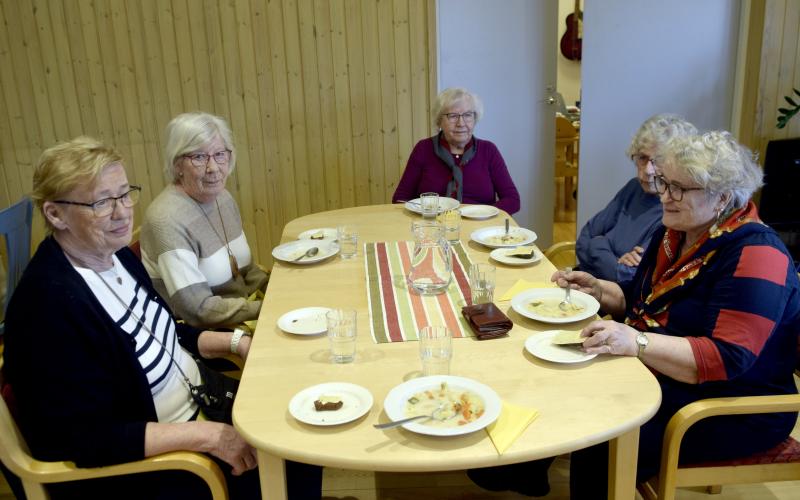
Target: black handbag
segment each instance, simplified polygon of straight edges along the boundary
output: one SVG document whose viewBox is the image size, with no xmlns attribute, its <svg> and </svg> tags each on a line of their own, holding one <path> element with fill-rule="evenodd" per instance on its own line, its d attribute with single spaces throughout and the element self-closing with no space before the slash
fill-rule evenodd
<svg viewBox="0 0 800 500">
<path fill-rule="evenodd" d="M 195 359 L 203 383 L 199 385 L 189 384 L 192 398 L 198 405 L 204 416 L 211 421 L 226 423 L 232 425 L 232 412 L 235 396 L 238 390 L 239 380 L 233 378 L 223 374 L 209 367 L 199 359 Z"/>
</svg>

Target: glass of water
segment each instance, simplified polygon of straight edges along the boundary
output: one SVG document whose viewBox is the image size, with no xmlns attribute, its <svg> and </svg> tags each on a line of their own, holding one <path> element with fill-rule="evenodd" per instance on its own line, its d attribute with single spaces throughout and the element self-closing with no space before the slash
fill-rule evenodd
<svg viewBox="0 0 800 500">
<path fill-rule="evenodd" d="M 422 365 L 422 371 L 425 376 L 436 375 L 448 375 L 450 371 L 450 364 L 452 357 L 452 350 L 451 333 L 445 326 L 425 326 L 420 330 L 419 335 L 420 358 Z"/>
<path fill-rule="evenodd" d="M 439 210 L 439 197 L 438 193 L 432 192 L 426 192 L 420 194 L 420 205 L 423 218 L 428 219 L 435 219 Z"/>
<path fill-rule="evenodd" d="M 469 279 L 473 305 L 493 302 L 493 297 L 496 281 L 496 269 L 493 265 L 486 263 L 479 263 L 470 265 L 469 272 Z"/>
<path fill-rule="evenodd" d="M 327 331 L 331 356 L 334 363 L 349 363 L 354 360 L 356 348 L 357 322 L 357 311 L 348 309 L 332 309 L 326 313 Z"/>
<path fill-rule="evenodd" d="M 357 255 L 358 239 L 358 232 L 356 227 L 349 225 L 341 225 L 337 227 L 337 236 L 341 258 L 348 259 L 355 257 Z"/>
</svg>

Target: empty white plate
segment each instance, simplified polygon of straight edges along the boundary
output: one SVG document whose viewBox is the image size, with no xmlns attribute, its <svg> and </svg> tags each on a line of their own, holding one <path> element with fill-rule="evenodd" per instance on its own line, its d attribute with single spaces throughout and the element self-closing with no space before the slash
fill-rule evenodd
<svg viewBox="0 0 800 500">
<path fill-rule="evenodd" d="M 277 323 L 280 329 L 288 333 L 299 335 L 315 335 L 327 332 L 326 313 L 332 309 L 324 307 L 306 307 L 287 312 L 279 318 Z"/>
<path fill-rule="evenodd" d="M 339 246 L 331 240 L 308 240 L 302 239 L 289 242 L 278 246 L 273 249 L 272 254 L 276 259 L 286 262 L 303 265 L 315 263 L 333 256 L 339 252 Z M 294 260 L 306 252 L 310 248 L 315 246 L 320 250 L 314 257 L 304 257 L 299 260 Z"/>
<path fill-rule="evenodd" d="M 499 209 L 495 207 L 487 205 L 472 205 L 461 207 L 459 210 L 462 216 L 466 218 L 479 220 L 486 219 L 493 217 L 499 213 Z"/>
</svg>

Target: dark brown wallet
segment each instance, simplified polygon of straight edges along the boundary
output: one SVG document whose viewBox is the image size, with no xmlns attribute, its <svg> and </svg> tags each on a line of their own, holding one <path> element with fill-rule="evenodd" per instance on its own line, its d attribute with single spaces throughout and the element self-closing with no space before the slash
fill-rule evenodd
<svg viewBox="0 0 800 500">
<path fill-rule="evenodd" d="M 479 340 L 486 340 L 504 336 L 512 329 L 513 325 L 512 321 L 493 303 L 487 303 L 469 306 L 462 307 L 462 313 L 467 320 Z"/>
</svg>

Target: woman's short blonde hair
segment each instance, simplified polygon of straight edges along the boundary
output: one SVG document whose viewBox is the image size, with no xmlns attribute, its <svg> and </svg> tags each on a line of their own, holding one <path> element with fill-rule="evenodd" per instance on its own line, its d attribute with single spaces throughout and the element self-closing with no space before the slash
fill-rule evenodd
<svg viewBox="0 0 800 500">
<path fill-rule="evenodd" d="M 653 155 L 657 155 L 661 147 L 669 140 L 673 137 L 681 136 L 694 135 L 698 133 L 697 128 L 692 124 L 681 117 L 673 114 L 658 114 L 647 119 L 638 129 L 626 151 L 626 155 L 630 158 L 638 154 L 645 150 L 651 151 Z"/>
<path fill-rule="evenodd" d="M 710 192 L 718 194 L 731 193 L 731 199 L 726 209 L 736 209 L 744 207 L 755 191 L 763 185 L 763 171 L 755 161 L 751 151 L 737 142 L 728 131 L 710 131 L 703 134 L 673 138 L 664 147 L 661 154 L 656 158 L 657 165 L 668 164 L 683 170 L 698 184 Z"/>
<path fill-rule="evenodd" d="M 218 134 L 227 149 L 231 150 L 230 171 L 235 168 L 236 160 L 236 151 L 233 141 L 232 133 L 224 118 L 203 112 L 182 113 L 172 119 L 166 128 L 165 133 L 164 171 L 167 179 L 172 182 L 176 182 L 179 178 L 175 166 L 178 159 L 184 155 L 198 150 L 213 140 Z"/>
<path fill-rule="evenodd" d="M 122 163 L 123 159 L 121 154 L 115 149 L 92 137 L 81 136 L 67 142 L 60 143 L 45 150 L 41 155 L 34 170 L 33 179 L 33 189 L 31 197 L 38 210 L 43 211 L 44 202 L 58 200 L 71 191 L 81 185 L 93 184 L 103 169 L 107 166 L 114 163 Z M 54 228 L 44 216 L 47 231 L 52 232 Z"/>
<path fill-rule="evenodd" d="M 464 88 L 458 87 L 452 87 L 446 89 L 439 93 L 434 103 L 432 114 L 433 122 L 435 126 L 441 128 L 440 124 L 442 117 L 448 109 L 452 107 L 458 101 L 468 100 L 472 102 L 472 110 L 476 112 L 475 124 L 482 118 L 484 109 L 481 99 L 475 94 Z"/>
</svg>

